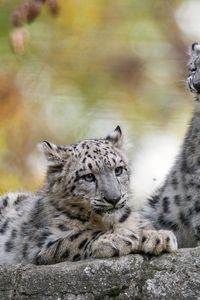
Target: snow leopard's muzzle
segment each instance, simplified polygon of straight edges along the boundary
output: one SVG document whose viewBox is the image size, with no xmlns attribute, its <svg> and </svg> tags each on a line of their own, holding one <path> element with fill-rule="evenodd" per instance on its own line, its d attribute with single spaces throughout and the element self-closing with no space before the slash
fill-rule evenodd
<svg viewBox="0 0 200 300">
<path fill-rule="evenodd" d="M 193 73 L 195 74 L 191 74 L 187 79 L 187 83 L 189 88 L 191 92 L 196 94 L 200 94 L 200 69 L 198 69 Z"/>
</svg>

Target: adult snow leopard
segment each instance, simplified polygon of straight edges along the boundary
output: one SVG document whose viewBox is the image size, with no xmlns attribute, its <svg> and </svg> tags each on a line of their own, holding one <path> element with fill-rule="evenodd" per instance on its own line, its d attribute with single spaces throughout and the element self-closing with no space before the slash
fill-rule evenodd
<svg viewBox="0 0 200 300">
<path fill-rule="evenodd" d="M 156 229 L 166 229 L 173 230 L 177 238 L 179 247 L 189 247 L 197 245 L 200 240 L 200 44 L 194 42 L 190 50 L 190 57 L 188 65 L 189 75 L 187 79 L 187 83 L 190 90 L 194 95 L 196 106 L 191 122 L 183 143 L 182 148 L 173 167 L 167 177 L 163 185 L 153 196 L 149 198 L 146 206 L 143 211 L 143 215 L 148 218 Z"/>
<path fill-rule="evenodd" d="M 177 249 L 176 237 L 171 231 L 142 230 L 141 227 L 145 221 L 138 216 L 131 207 L 130 203 L 129 170 L 129 164 L 121 148 L 122 140 L 122 133 L 119 125 L 107 138 L 86 140 L 67 146 L 57 146 L 48 142 L 42 142 L 41 147 L 46 157 L 48 164 L 46 179 L 44 186 L 37 193 L 9 193 L 0 198 L 0 263 L 21 263 L 50 264 L 68 260 L 75 261 L 91 257 L 95 258 L 119 256 L 135 252 L 158 254 L 164 251 L 170 252 Z"/>
</svg>

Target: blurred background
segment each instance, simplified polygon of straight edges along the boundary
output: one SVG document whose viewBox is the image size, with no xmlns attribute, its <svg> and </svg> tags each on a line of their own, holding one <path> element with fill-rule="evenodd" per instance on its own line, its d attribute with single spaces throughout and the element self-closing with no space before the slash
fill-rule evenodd
<svg viewBox="0 0 200 300">
<path fill-rule="evenodd" d="M 27 44 L 24 53 L 15 53 L 10 44 L 10 37 L 13 29 L 10 15 L 23 2 L 14 0 L 0 0 L 0 192 L 29 189 L 35 190 L 42 184 L 45 167 L 44 159 L 35 148 L 40 141 L 45 140 L 60 144 L 67 144 L 84 138 L 104 137 L 118 125 L 122 127 L 131 145 L 129 151 L 132 161 L 133 185 L 136 198 L 141 201 L 159 185 L 172 164 L 180 146 L 193 110 L 193 100 L 186 87 L 185 81 L 187 74 L 188 47 L 192 42 L 200 40 L 200 0 L 142 0 L 58 0 L 59 12 L 54 18 L 49 12 L 47 6 L 43 5 L 39 16 L 30 24 L 23 26 L 27 36 Z"/>
</svg>

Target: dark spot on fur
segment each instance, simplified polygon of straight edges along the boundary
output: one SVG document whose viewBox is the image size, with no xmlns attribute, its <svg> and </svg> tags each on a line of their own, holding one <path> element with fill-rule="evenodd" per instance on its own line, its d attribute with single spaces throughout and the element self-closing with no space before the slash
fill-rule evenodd
<svg viewBox="0 0 200 300">
<path fill-rule="evenodd" d="M 112 159 L 114 163 L 115 165 L 116 163 L 116 161 L 113 157 Z"/>
<path fill-rule="evenodd" d="M 145 237 L 144 235 L 142 238 L 142 243 L 144 243 L 147 239 L 146 235 Z"/>
<path fill-rule="evenodd" d="M 121 223 L 125 221 L 125 219 L 126 221 L 129 216 L 131 212 L 131 210 L 128 206 L 125 210 L 124 214 L 120 217 L 119 222 Z"/>
<path fill-rule="evenodd" d="M 123 239 L 123 240 L 127 246 L 131 246 L 132 244 L 130 241 L 126 240 Z"/>
<path fill-rule="evenodd" d="M 200 211 L 200 202 L 198 201 L 196 201 L 194 207 L 196 213 L 199 213 Z"/>
<path fill-rule="evenodd" d="M 84 252 L 88 247 L 88 249 L 91 248 L 92 241 L 93 240 L 89 239 L 84 246 Z"/>
<path fill-rule="evenodd" d="M 187 202 L 191 201 L 192 197 L 193 196 L 189 195 L 186 197 L 186 201 L 189 201 Z"/>
<path fill-rule="evenodd" d="M 75 186 L 72 186 L 70 190 L 70 191 L 72 194 L 75 189 Z"/>
<path fill-rule="evenodd" d="M 70 241 L 74 241 L 76 239 L 83 233 L 87 230 L 85 229 L 86 230 L 81 230 L 71 235 L 69 238 Z"/>
<path fill-rule="evenodd" d="M 53 245 L 58 241 L 56 240 L 52 241 L 49 241 L 46 246 L 47 249 Z"/>
<path fill-rule="evenodd" d="M 50 232 L 46 231 L 48 232 L 44 232 L 41 234 L 40 235 L 37 240 L 37 245 L 39 248 L 45 243 L 46 239 L 50 234 Z"/>
<path fill-rule="evenodd" d="M 91 171 L 92 169 L 92 164 L 90 163 L 89 162 L 88 166 Z"/>
<path fill-rule="evenodd" d="M 99 238 L 100 236 L 104 234 L 104 232 L 100 231 L 95 231 L 92 235 L 91 239 L 93 242 Z"/>
<path fill-rule="evenodd" d="M 193 215 L 194 211 L 193 207 L 191 207 L 188 209 L 187 216 L 190 217 Z"/>
<path fill-rule="evenodd" d="M 189 225 L 190 222 L 189 221 L 188 217 L 182 212 L 180 212 L 179 217 L 180 221 L 185 225 L 187 225 L 185 226 Z"/>
<path fill-rule="evenodd" d="M 99 215 L 102 215 L 104 212 L 99 208 L 94 208 L 95 213 Z"/>
<path fill-rule="evenodd" d="M 12 241 L 7 241 L 5 244 L 5 251 L 7 252 L 11 252 L 14 247 L 14 245 Z"/>
<path fill-rule="evenodd" d="M 164 213 L 169 213 L 170 212 L 169 207 L 170 204 L 169 199 L 168 197 L 164 197 L 162 201 L 164 202 L 162 204 Z"/>
<path fill-rule="evenodd" d="M 97 161 L 95 161 L 95 163 L 97 167 L 98 169 L 99 167 L 99 165 Z"/>
<path fill-rule="evenodd" d="M 14 203 L 16 205 L 20 204 L 21 202 L 27 198 L 27 196 L 22 194 L 23 195 L 18 195 L 17 198 Z"/>
<path fill-rule="evenodd" d="M 7 196 L 3 198 L 3 206 L 6 207 L 7 207 L 8 203 L 8 196 Z"/>
<path fill-rule="evenodd" d="M 58 227 L 61 231 L 67 231 L 70 229 L 64 224 L 59 224 Z"/>
<path fill-rule="evenodd" d="M 175 195 L 174 198 L 174 203 L 178 206 L 180 206 L 181 202 L 181 198 L 180 195 Z"/>
<path fill-rule="evenodd" d="M 138 239 L 138 237 L 134 234 L 132 233 L 130 236 L 131 239 Z"/>
<path fill-rule="evenodd" d="M 55 260 L 56 259 L 57 253 L 58 253 L 61 246 L 63 240 L 62 239 L 58 239 L 55 244 L 55 251 L 53 256 Z"/>
<path fill-rule="evenodd" d="M 156 245 L 159 245 L 161 241 L 160 240 L 158 237 L 156 240 Z"/>
<path fill-rule="evenodd" d="M 59 152 L 63 151 L 67 151 L 66 150 L 63 146 L 57 146 L 57 150 L 59 150 Z"/>
<path fill-rule="evenodd" d="M 81 215 L 78 213 L 72 212 L 74 213 L 67 211 L 63 211 L 62 213 L 68 217 L 70 219 L 74 220 L 78 220 L 82 222 L 84 222 L 88 220 L 88 216 L 82 215 Z"/>
<path fill-rule="evenodd" d="M 28 224 L 29 223 L 25 222 L 23 224 L 22 222 L 21 229 L 21 235 L 24 236 L 28 234 L 29 232 Z"/>
<path fill-rule="evenodd" d="M 114 253 L 113 252 L 113 257 L 118 257 L 120 254 L 119 250 L 116 248 L 112 247 L 112 249 Z M 128 242 L 127 240 L 126 242 Z"/>
<path fill-rule="evenodd" d="M 158 221 L 160 225 L 166 228 L 168 228 L 172 230 L 176 230 L 175 231 L 179 229 L 179 228 L 178 224 L 169 220 L 166 220 L 164 216 L 162 215 L 161 214 L 158 218 Z"/>
<path fill-rule="evenodd" d="M 4 234 L 8 227 L 8 220 L 6 220 L 2 226 L 1 225 L 0 232 L 2 234 Z"/>
<path fill-rule="evenodd" d="M 61 259 L 67 259 L 69 257 L 70 251 L 67 249 L 64 250 L 66 251 L 62 254 Z"/>
<path fill-rule="evenodd" d="M 28 247 L 29 247 L 27 243 L 25 243 L 24 245 L 23 243 L 22 252 L 23 258 L 26 258 L 27 257 Z"/>
<path fill-rule="evenodd" d="M 195 235 L 198 241 L 199 239 L 200 241 L 200 225 L 197 225 L 195 228 Z"/>
<path fill-rule="evenodd" d="M 15 239 L 17 235 L 17 230 L 15 229 L 13 229 L 11 233 L 11 239 Z"/>
<path fill-rule="evenodd" d="M 42 201 L 42 198 L 41 198 L 37 199 L 37 200 L 33 209 L 31 212 L 31 215 L 28 226 L 30 224 L 37 229 L 41 229 L 39 228 L 44 227 L 44 220 L 41 216 L 41 212 L 43 211 L 43 205 L 44 205 Z"/>
<path fill-rule="evenodd" d="M 47 176 L 49 176 L 55 173 L 60 173 L 61 172 L 63 168 L 63 164 L 55 164 L 57 165 L 52 165 L 48 167 L 47 174 Z"/>
<path fill-rule="evenodd" d="M 176 177 L 173 177 L 171 181 L 172 186 L 173 184 L 174 189 L 176 189 L 178 185 L 178 181 Z"/>
<path fill-rule="evenodd" d="M 84 247 L 88 240 L 87 238 L 85 239 L 80 243 L 78 248 L 81 249 Z"/>
<path fill-rule="evenodd" d="M 156 205 L 159 201 L 159 196 L 155 195 L 156 196 L 152 196 L 152 197 L 148 199 L 149 204 L 152 208 L 156 208 Z"/>
<path fill-rule="evenodd" d="M 75 256 L 74 254 L 73 261 L 79 261 L 81 258 L 80 254 L 76 254 Z"/>
</svg>

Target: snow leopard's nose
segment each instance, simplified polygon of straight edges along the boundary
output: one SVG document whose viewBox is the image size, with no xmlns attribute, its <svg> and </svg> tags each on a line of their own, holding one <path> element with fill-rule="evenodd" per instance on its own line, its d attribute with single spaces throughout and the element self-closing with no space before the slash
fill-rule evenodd
<svg viewBox="0 0 200 300">
<path fill-rule="evenodd" d="M 114 206 L 120 201 L 121 197 L 121 196 L 114 197 L 110 197 L 110 198 L 104 196 L 104 200 L 109 203 L 113 205 Z"/>
<path fill-rule="evenodd" d="M 99 183 L 98 181 L 99 187 L 99 189 L 101 193 L 102 199 L 108 203 L 113 205 L 115 207 L 120 200 L 122 195 L 121 194 L 120 186 L 117 179 L 116 180 L 116 175 L 109 171 L 107 171 L 105 175 L 104 173 L 100 178 Z"/>
</svg>

